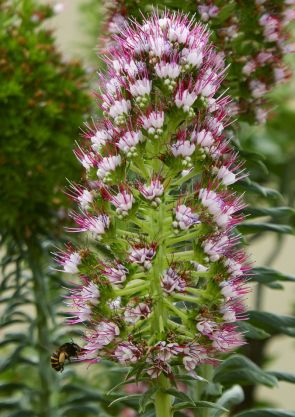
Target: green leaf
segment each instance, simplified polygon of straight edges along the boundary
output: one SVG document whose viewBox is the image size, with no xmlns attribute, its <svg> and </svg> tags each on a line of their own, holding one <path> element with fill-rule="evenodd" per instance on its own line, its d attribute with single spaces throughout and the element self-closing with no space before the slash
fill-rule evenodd
<svg viewBox="0 0 295 417">
<path fill-rule="evenodd" d="M 216 404 L 223 407 L 230 409 L 234 406 L 235 406 L 243 402 L 244 398 L 244 393 L 242 389 L 239 385 L 234 385 L 234 386 L 224 392 L 220 398 L 218 400 Z M 222 415 L 222 411 L 217 411 L 214 415 L 214 417 L 218 417 Z"/>
<path fill-rule="evenodd" d="M 251 234 L 265 232 L 273 232 L 283 234 L 293 234 L 293 228 L 287 225 L 276 224 L 270 223 L 242 223 L 238 226 L 238 230 L 243 234 Z"/>
<path fill-rule="evenodd" d="M 143 395 L 139 394 L 131 394 L 133 395 L 128 395 L 117 398 L 110 403 L 109 406 L 110 407 L 120 402 L 122 402 L 126 400 L 134 399 L 138 399 Z"/>
<path fill-rule="evenodd" d="M 238 327 L 245 333 L 246 338 L 258 340 L 263 340 L 271 336 L 270 335 L 270 334 L 265 331 L 264 330 L 254 326 L 248 322 L 246 321 L 242 321 L 238 323 Z"/>
<path fill-rule="evenodd" d="M 202 408 L 208 408 L 215 409 L 219 410 L 223 412 L 227 412 L 228 410 L 222 406 L 212 402 L 206 401 L 198 401 L 194 402 L 184 401 L 186 402 L 181 402 L 176 404 L 173 406 L 173 410 L 175 411 L 187 408 L 193 409 Z"/>
<path fill-rule="evenodd" d="M 114 392 L 119 388 L 122 386 L 127 385 L 125 384 L 135 383 L 136 381 L 136 379 L 134 378 L 130 378 L 132 379 L 125 380 L 119 383 L 113 387 L 108 391 L 106 395 L 108 396 Z"/>
<path fill-rule="evenodd" d="M 154 406 L 152 409 L 148 410 L 144 413 L 141 415 L 139 416 L 142 417 L 155 417 L 155 415 Z"/>
<path fill-rule="evenodd" d="M 33 410 L 19 410 L 15 412 L 12 412 L 14 413 L 8 415 L 7 417 L 33 417 L 37 415 Z"/>
<path fill-rule="evenodd" d="M 63 416 L 67 416 L 72 417 L 73 415 L 77 416 L 77 415 L 81 416 L 85 414 L 85 413 L 89 413 L 95 416 L 97 416 L 100 410 L 99 407 L 98 407 L 94 405 L 76 405 L 76 404 L 73 406 L 62 407 L 61 412 Z"/>
<path fill-rule="evenodd" d="M 186 382 L 192 381 L 197 382 L 195 381 L 205 382 L 209 383 L 208 382 L 205 378 L 203 378 L 196 374 L 194 375 L 182 374 L 178 374 L 176 375 L 175 376 L 177 381 L 181 381 Z"/>
<path fill-rule="evenodd" d="M 142 395 L 139 401 L 139 413 L 144 413 L 146 408 L 146 407 L 151 400 L 152 396 L 158 391 L 158 387 L 154 386 L 152 387 Z"/>
<path fill-rule="evenodd" d="M 12 393 L 17 390 L 32 389 L 27 386 L 27 385 L 20 383 L 1 383 L 0 386 L 0 392 L 2 393 L 6 392 L 7 393 Z"/>
<path fill-rule="evenodd" d="M 253 268 L 251 272 L 253 272 L 253 276 L 251 276 L 249 280 L 251 281 L 258 282 L 267 286 L 270 286 L 273 282 L 277 281 L 290 282 L 295 282 L 295 275 L 291 275 L 282 273 L 274 269 L 266 267 L 256 267 L 258 268 Z"/>
<path fill-rule="evenodd" d="M 220 13 L 218 13 L 218 20 L 219 22 L 223 22 L 230 17 L 233 13 L 235 8 L 235 4 L 225 4 L 224 7 L 221 8 Z"/>
<path fill-rule="evenodd" d="M 246 385 L 261 384 L 269 387 L 273 387 L 277 385 L 277 380 L 274 376 L 270 375 L 266 372 L 261 369 L 253 362 L 249 359 L 244 356 L 240 355 L 233 355 L 224 361 L 216 370 L 214 378 L 214 382 L 219 382 L 226 385 L 229 384 L 231 385 L 235 383 L 242 385 Z"/>
<path fill-rule="evenodd" d="M 249 320 L 250 324 L 260 328 L 272 335 L 279 334 L 285 334 L 290 336 L 295 337 L 295 317 L 289 316 L 276 315 L 272 313 L 266 312 L 261 312 L 252 310 L 248 312 Z"/>
<path fill-rule="evenodd" d="M 4 401 L 0 401 L 0 410 L 5 410 L 19 408 L 20 406 L 19 401 L 17 400 L 2 400 Z"/>
<path fill-rule="evenodd" d="M 171 388 L 169 389 L 164 390 L 164 392 L 169 394 L 173 396 L 178 399 L 191 404 L 194 404 L 194 401 L 186 394 L 178 390 Z"/>
<path fill-rule="evenodd" d="M 279 200 L 283 200 L 283 198 L 281 194 L 276 190 L 265 187 L 262 186 L 257 183 L 252 181 L 248 178 L 245 178 L 247 179 L 241 181 L 237 184 L 236 188 L 240 188 L 252 193 L 255 194 L 259 195 L 266 198 L 270 198 L 276 200 L 281 199 Z"/>
<path fill-rule="evenodd" d="M 280 409 L 252 409 L 254 410 L 250 410 L 239 413 L 233 416 L 236 417 L 295 417 L 295 411 L 288 411 Z"/>
<path fill-rule="evenodd" d="M 272 375 L 277 378 L 278 381 L 283 381 L 291 383 L 295 383 L 295 374 L 293 374 L 286 372 L 272 371 L 267 372 L 271 375 Z"/>
<path fill-rule="evenodd" d="M 293 208 L 289 207 L 270 207 L 264 208 L 246 207 L 243 211 L 243 213 L 251 215 L 251 217 L 258 217 L 265 216 L 278 217 L 280 218 L 286 216 L 295 215 L 295 211 Z"/>
</svg>

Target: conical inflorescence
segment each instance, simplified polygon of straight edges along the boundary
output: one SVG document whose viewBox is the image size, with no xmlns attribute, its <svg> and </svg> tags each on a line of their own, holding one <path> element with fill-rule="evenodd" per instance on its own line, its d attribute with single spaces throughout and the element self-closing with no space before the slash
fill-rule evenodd
<svg viewBox="0 0 295 417">
<path fill-rule="evenodd" d="M 111 48 L 105 60 L 107 69 L 101 76 L 98 99 L 104 115 L 102 120 L 86 126 L 85 141 L 75 152 L 86 171 L 84 185 L 71 184 L 71 194 L 80 207 L 72 216 L 77 224 L 71 231 L 84 233 L 85 240 L 78 249 L 69 244 L 65 251 L 55 255 L 65 272 L 79 274 L 82 284 L 72 289 L 67 299 L 72 315 L 69 323 L 83 323 L 85 331 L 82 359 L 94 362 L 104 358 L 135 367 L 153 377 L 172 374 L 174 366 L 184 366 L 189 372 L 202 363 L 214 363 L 220 352 L 229 352 L 244 343 L 236 322 L 245 318 L 243 297 L 247 290 L 244 284 L 249 271 L 236 227 L 243 219 L 241 212 L 244 206 L 241 196 L 229 190 L 244 174 L 224 130 L 230 124 L 231 102 L 229 97 L 219 95 L 218 90 L 225 75 L 224 61 L 209 42 L 209 34 L 205 27 L 184 15 L 165 12 L 162 16 L 155 13 L 141 24 L 132 21 L 115 40 L 116 47 Z"/>
</svg>

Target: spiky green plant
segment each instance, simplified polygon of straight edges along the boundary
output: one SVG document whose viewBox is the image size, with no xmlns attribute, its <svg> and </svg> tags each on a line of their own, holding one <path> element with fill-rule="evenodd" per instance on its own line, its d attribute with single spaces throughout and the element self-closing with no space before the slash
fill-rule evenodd
<svg viewBox="0 0 295 417">
<path fill-rule="evenodd" d="M 244 206 L 241 197 L 229 188 L 245 175 L 224 129 L 229 125 L 232 108 L 230 97 L 217 95 L 226 71 L 223 60 L 209 42 L 209 34 L 205 27 L 184 15 L 166 13 L 160 16 L 155 13 L 141 24 L 131 24 L 115 39 L 116 45 L 106 57 L 107 72 L 100 75 L 100 85 L 97 96 L 105 118 L 85 127 L 85 143 L 74 151 L 86 171 L 86 183 L 82 185 L 72 184 L 69 192 L 80 208 L 71 215 L 78 226 L 68 229 L 72 232 L 86 232 L 86 241 L 78 247 L 68 246 L 65 251 L 56 254 L 57 261 L 66 273 L 79 273 L 82 284 L 72 289 L 68 302 L 72 317 L 69 324 L 85 323 L 84 344 L 80 357 L 93 363 L 105 358 L 133 367 L 132 375 L 150 376 L 157 417 L 168 417 L 174 413 L 172 397 L 175 393 L 171 385 L 183 367 L 198 379 L 195 368 L 202 364 L 217 364 L 220 353 L 230 352 L 245 342 L 235 322 L 244 319 L 243 295 L 247 292 L 244 281 L 249 269 L 235 226 L 244 220 L 240 213 Z"/>
</svg>

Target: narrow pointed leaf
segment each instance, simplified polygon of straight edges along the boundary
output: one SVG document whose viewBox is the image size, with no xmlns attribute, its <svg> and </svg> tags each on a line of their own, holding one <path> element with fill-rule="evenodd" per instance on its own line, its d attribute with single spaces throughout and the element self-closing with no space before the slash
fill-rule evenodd
<svg viewBox="0 0 295 417">
<path fill-rule="evenodd" d="M 248 312 L 249 316 L 249 322 L 255 326 L 261 328 L 272 335 L 279 334 L 285 334 L 290 336 L 295 337 L 295 317 L 291 316 L 276 315 L 272 313 L 266 312 L 261 312 L 252 310 Z"/>
<path fill-rule="evenodd" d="M 277 380 L 274 376 L 270 375 L 266 372 L 261 369 L 253 362 L 249 359 L 244 356 L 240 355 L 233 355 L 224 361 L 217 369 L 215 373 L 214 380 L 215 382 L 219 382 L 226 385 L 231 385 L 234 383 L 242 385 L 246 385 L 261 384 L 269 387 L 273 387 L 277 385 Z"/>
<path fill-rule="evenodd" d="M 238 323 L 239 328 L 244 332 L 245 332 L 245 337 L 251 339 L 259 340 L 263 340 L 271 336 L 270 335 L 270 334 L 265 331 L 264 330 L 254 326 L 246 321 L 242 321 Z"/>
<path fill-rule="evenodd" d="M 234 415 L 234 417 L 295 417 L 295 411 L 289 411 L 278 409 L 252 409 L 254 410 L 250 410 L 242 412 L 238 414 Z"/>
<path fill-rule="evenodd" d="M 238 385 L 234 385 L 234 386 L 224 392 L 220 398 L 218 400 L 216 404 L 223 407 L 230 409 L 234 406 L 240 404 L 244 399 L 244 393 L 242 388 Z M 214 414 L 214 417 L 218 417 L 222 416 L 223 412 L 219 410 Z"/>
<path fill-rule="evenodd" d="M 278 381 L 282 381 L 291 383 L 295 383 L 295 374 L 288 373 L 288 372 L 270 371 L 269 374 L 272 375 L 277 378 Z"/>
<path fill-rule="evenodd" d="M 151 400 L 153 395 L 158 391 L 158 387 L 155 386 L 151 388 L 142 395 L 139 401 L 139 413 L 141 413 L 145 412 L 146 407 Z"/>
<path fill-rule="evenodd" d="M 251 234 L 265 232 L 273 232 L 283 234 L 293 234 L 294 230 L 293 228 L 287 225 L 276 224 L 270 223 L 243 223 L 238 226 L 238 229 L 241 233 L 246 234 Z"/>
<path fill-rule="evenodd" d="M 186 394 L 180 391 L 170 388 L 172 389 L 168 389 L 164 390 L 164 392 L 169 394 L 182 401 L 185 402 L 189 403 L 193 405 L 194 403 L 194 401 Z"/>
<path fill-rule="evenodd" d="M 285 274 L 281 272 L 271 268 L 265 267 L 259 267 L 251 269 L 253 270 L 250 272 L 254 275 L 250 277 L 250 281 L 258 282 L 262 284 L 267 285 L 275 281 L 291 282 L 295 282 L 295 275 Z"/>
</svg>

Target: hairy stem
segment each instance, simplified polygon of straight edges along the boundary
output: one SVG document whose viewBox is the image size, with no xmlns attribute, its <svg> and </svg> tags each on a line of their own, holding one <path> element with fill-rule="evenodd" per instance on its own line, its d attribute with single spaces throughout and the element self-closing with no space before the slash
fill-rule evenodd
<svg viewBox="0 0 295 417">
<path fill-rule="evenodd" d="M 156 417 L 173 417 L 172 403 L 172 399 L 171 395 L 168 394 L 163 391 L 166 390 L 170 388 L 170 382 L 168 378 L 163 375 L 161 375 L 158 380 L 159 388 L 159 389 L 155 395 L 155 405 Z"/>
</svg>

